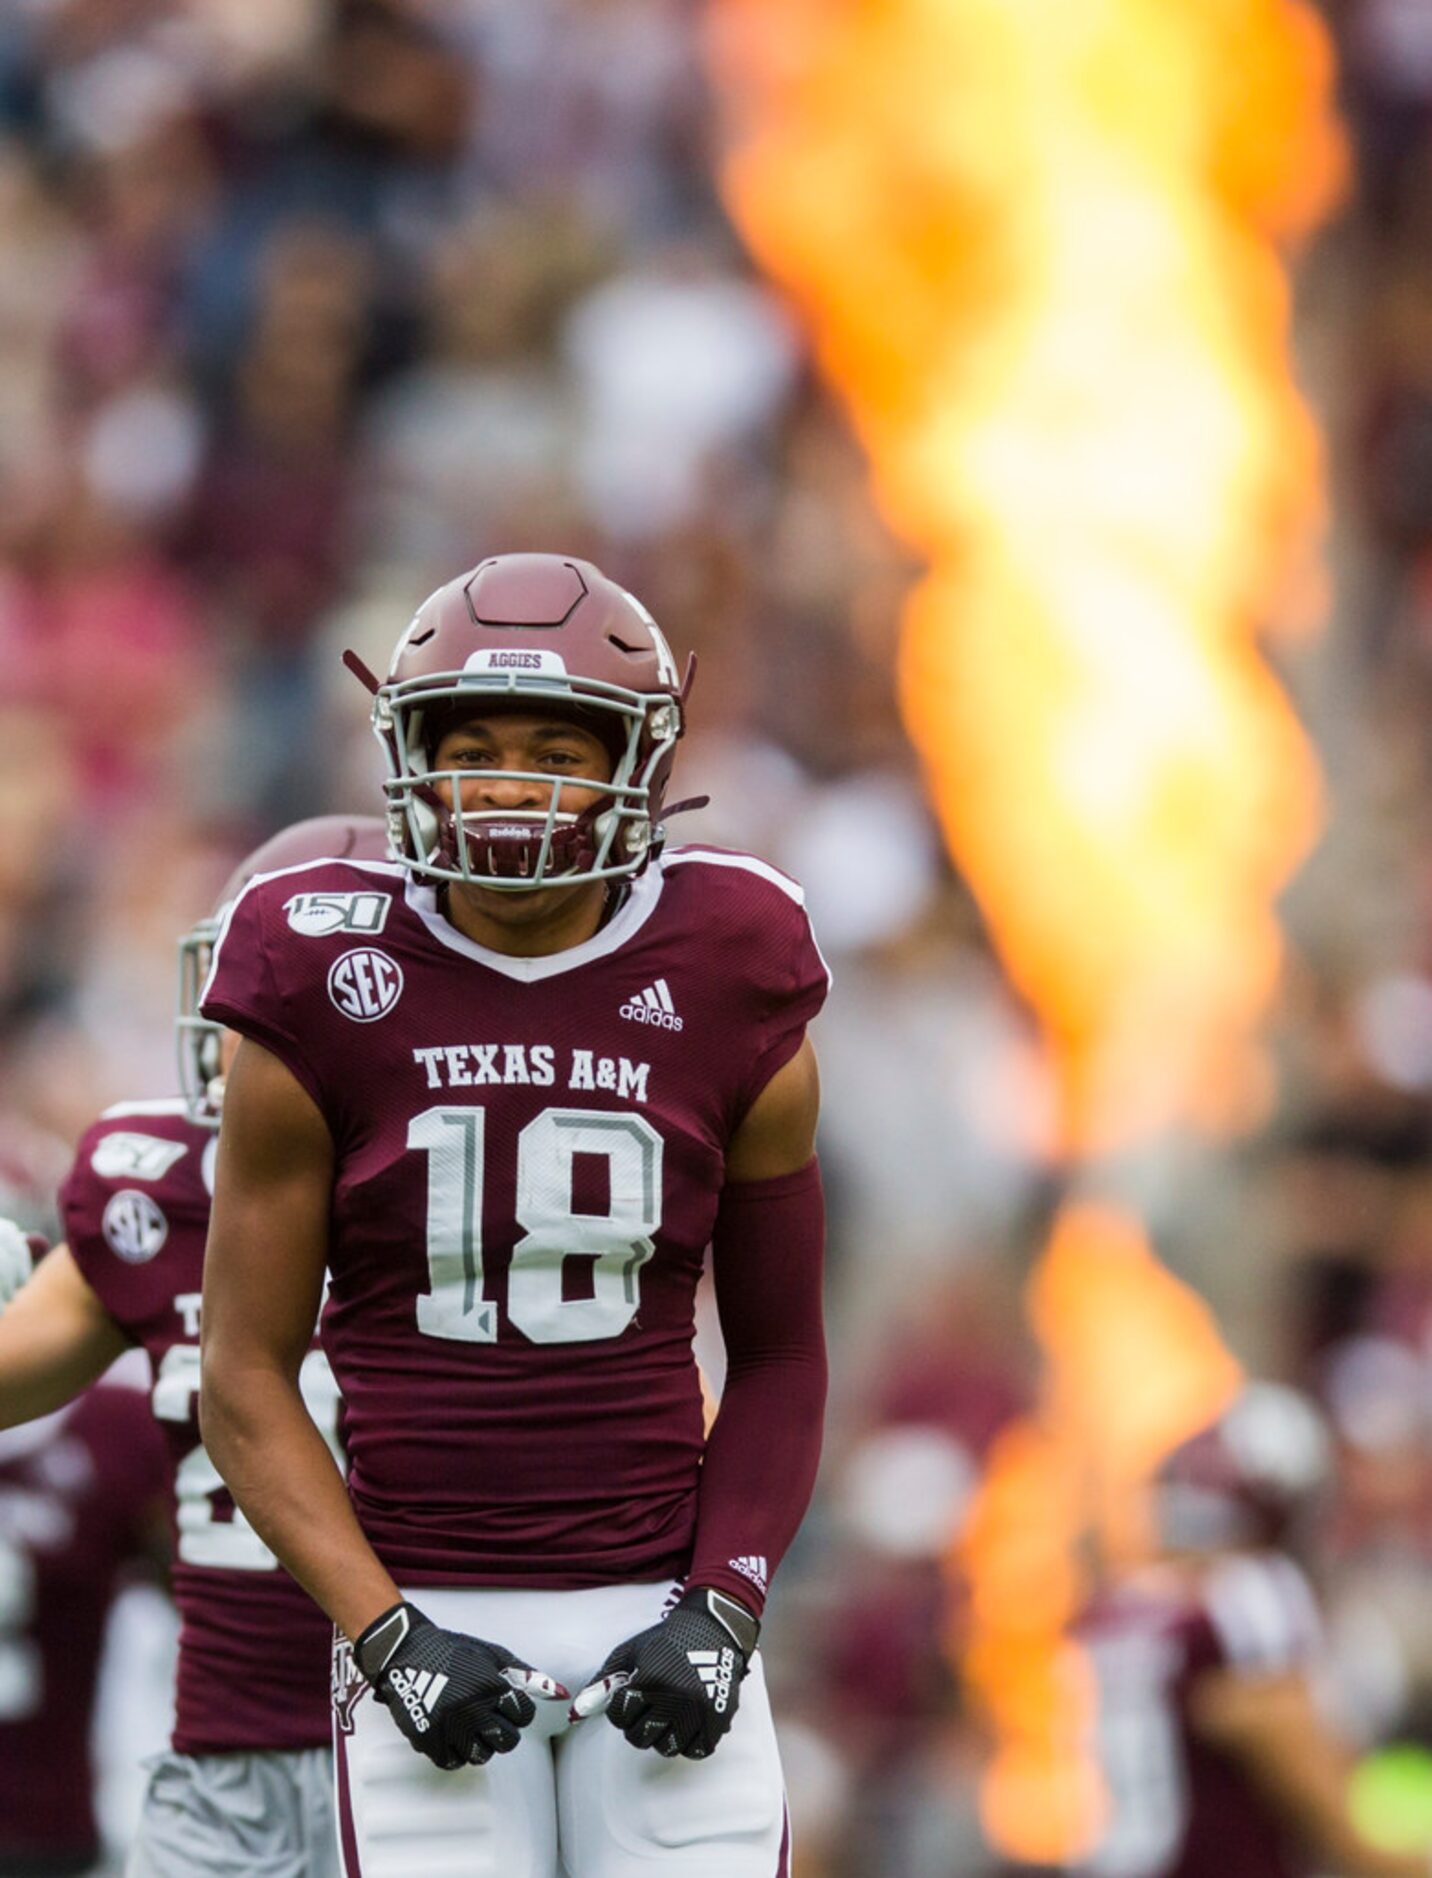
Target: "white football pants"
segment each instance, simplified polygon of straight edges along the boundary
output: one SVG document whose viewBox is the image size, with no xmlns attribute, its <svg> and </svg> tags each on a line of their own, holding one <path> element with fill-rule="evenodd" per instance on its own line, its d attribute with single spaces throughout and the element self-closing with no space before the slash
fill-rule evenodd
<svg viewBox="0 0 1432 1878">
<path fill-rule="evenodd" d="M 789 1878 L 790 1852 L 782 1773 L 759 1654 L 743 1684 L 735 1723 L 710 1759 L 694 1761 L 632 1748 L 603 1714 L 571 1725 L 566 1702 L 541 1702 L 518 1748 L 480 1767 L 441 1771 L 410 1746 L 385 1708 L 364 1685 L 341 1704 L 335 1732 L 335 1771 L 340 1847 L 347 1878 L 668 1878 Z M 594 1676 L 612 1646 L 658 1621 L 673 1586 L 667 1583 L 559 1591 L 418 1588 L 404 1594 L 437 1625 L 502 1645 L 576 1692 Z"/>
</svg>

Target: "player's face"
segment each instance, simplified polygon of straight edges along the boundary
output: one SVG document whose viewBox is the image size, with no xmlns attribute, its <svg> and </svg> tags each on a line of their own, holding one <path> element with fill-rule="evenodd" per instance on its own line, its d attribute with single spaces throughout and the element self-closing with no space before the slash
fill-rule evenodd
<svg viewBox="0 0 1432 1878">
<path fill-rule="evenodd" d="M 455 790 L 465 812 L 547 815 L 555 788 L 558 813 L 575 816 L 603 798 L 605 790 L 562 780 L 568 777 L 609 780 L 613 766 L 605 744 L 581 724 L 556 713 L 496 712 L 464 718 L 443 733 L 434 752 L 433 769 L 458 772 L 456 784 L 446 778 L 434 784 L 450 808 Z M 473 881 L 453 884 L 449 911 L 461 930 L 480 943 L 511 952 L 554 951 L 587 938 L 598 922 L 605 897 L 604 883 L 596 881 L 513 894 L 489 890 Z M 527 781 L 497 775 L 499 771 L 534 772 Z"/>
<path fill-rule="evenodd" d="M 545 814 L 551 805 L 552 785 L 539 778 L 552 776 L 559 791 L 558 810 L 562 815 L 579 814 L 599 800 L 604 792 L 560 780 L 565 777 L 610 780 L 613 766 L 606 747 L 597 736 L 577 722 L 555 714 L 516 712 L 473 716 L 448 729 L 439 740 L 432 765 L 435 770 L 460 772 L 461 807 L 467 812 L 502 811 L 513 813 Z M 452 807 L 453 784 L 445 778 L 435 785 L 448 807 Z M 502 771 L 537 772 L 536 779 L 520 780 L 493 774 Z"/>
</svg>

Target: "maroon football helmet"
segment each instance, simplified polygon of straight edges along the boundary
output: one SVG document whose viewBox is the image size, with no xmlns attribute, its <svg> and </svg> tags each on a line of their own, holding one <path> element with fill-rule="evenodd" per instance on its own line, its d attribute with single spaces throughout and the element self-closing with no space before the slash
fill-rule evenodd
<svg viewBox="0 0 1432 1878">
<path fill-rule="evenodd" d="M 181 1089 L 193 1119 L 217 1128 L 222 1092 L 220 1065 L 222 1027 L 199 1015 L 199 1001 L 209 972 L 213 949 L 227 910 L 246 885 L 257 876 L 328 859 L 391 860 L 384 821 L 374 816 L 331 815 L 306 819 L 277 832 L 242 860 L 223 886 L 212 917 L 198 921 L 179 941 L 180 986 L 177 1024 Z"/>
<path fill-rule="evenodd" d="M 391 845 L 416 876 L 512 891 L 638 874 L 662 840 L 665 794 L 683 721 L 684 686 L 665 638 L 641 603 L 588 562 L 552 554 L 523 553 L 493 557 L 439 589 L 423 603 L 395 649 L 386 680 L 374 690 L 373 723 L 392 772 L 386 784 Z M 599 801 L 579 814 L 559 813 L 560 788 L 553 776 L 517 771 L 483 771 L 489 779 L 545 782 L 552 792 L 546 812 L 478 811 L 463 807 L 459 774 L 434 771 L 433 759 L 441 731 L 461 709 L 551 711 L 576 717 L 605 743 L 614 761 L 611 779 L 562 777 L 577 788 L 600 791 Z"/>
<path fill-rule="evenodd" d="M 1183 1442 L 1166 1457 L 1154 1480 L 1154 1505 L 1159 1539 L 1164 1550 L 1205 1553 L 1235 1547 L 1280 1546 L 1327 1482 L 1330 1465 L 1330 1444 L 1322 1417 L 1311 1401 L 1292 1388 L 1264 1382 L 1249 1383 L 1218 1420 Z"/>
</svg>

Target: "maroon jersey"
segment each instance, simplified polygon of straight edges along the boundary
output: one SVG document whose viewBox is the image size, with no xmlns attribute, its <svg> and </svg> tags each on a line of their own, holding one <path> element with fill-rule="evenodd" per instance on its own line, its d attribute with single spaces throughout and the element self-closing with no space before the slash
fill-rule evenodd
<svg viewBox="0 0 1432 1878">
<path fill-rule="evenodd" d="M 1319 1645 L 1320 1627 L 1312 1593 L 1297 1566 L 1278 1554 L 1230 1556 L 1214 1564 L 1196 1587 L 1180 1577 L 1151 1573 L 1099 1599 L 1082 1619 L 1078 1632 L 1096 1674 L 1098 1757 L 1110 1804 L 1108 1831 L 1094 1856 L 1078 1870 L 1104 1878 L 1301 1878 L 1307 1871 L 1291 1832 L 1232 1758 L 1201 1739 L 1190 1720 L 1190 1702 L 1199 1679 L 1211 1670 L 1262 1679 L 1311 1669 Z"/>
<path fill-rule="evenodd" d="M 636 881 L 616 915 L 586 944 L 543 958 L 512 958 L 478 947 L 439 915 L 434 893 L 391 864 L 326 863 L 256 879 L 236 903 L 219 940 L 202 1010 L 277 1053 L 324 1111 L 337 1151 L 324 1341 L 345 1399 L 351 1494 L 366 1534 L 399 1582 L 577 1587 L 682 1574 L 690 1558 L 704 1429 L 693 1347 L 693 1298 L 723 1181 L 726 1144 L 754 1098 L 797 1048 L 829 982 L 794 882 L 748 857 L 688 848 L 669 853 Z"/>
<path fill-rule="evenodd" d="M 85 1870 L 98 1856 L 89 1734 L 103 1634 L 111 1601 L 124 1568 L 151 1551 L 166 1484 L 166 1460 L 143 1394 L 129 1388 L 102 1384 L 56 1415 L 0 1433 L 0 1870 L 29 1864 L 57 1872 Z"/>
<path fill-rule="evenodd" d="M 181 1618 L 174 1747 L 185 1754 L 323 1746 L 330 1737 L 328 1693 L 331 1627 L 238 1512 L 202 1444 L 198 1424 L 200 1298 L 216 1136 L 190 1119 L 181 1100 L 116 1105 L 83 1136 L 59 1196 L 67 1239 L 80 1270 L 118 1326 L 148 1354 L 154 1379 L 152 1410 L 167 1439 L 173 1486 L 174 1592 Z M 306 1360 L 301 1382 L 317 1423 L 335 1444 L 339 1400 L 325 1359 L 317 1348 Z"/>
</svg>

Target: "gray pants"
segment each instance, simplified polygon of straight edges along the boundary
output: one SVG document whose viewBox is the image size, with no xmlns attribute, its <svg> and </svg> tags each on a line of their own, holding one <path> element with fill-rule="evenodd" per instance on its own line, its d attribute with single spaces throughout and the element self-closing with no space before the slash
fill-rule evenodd
<svg viewBox="0 0 1432 1878">
<path fill-rule="evenodd" d="M 339 1878 L 333 1799 L 332 1754 L 327 1748 L 298 1751 L 190 1756 L 166 1753 L 152 1759 L 139 1831 L 125 1868 L 125 1878 L 310 1878 Z"/>
</svg>

